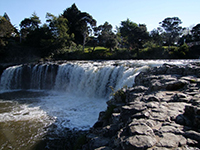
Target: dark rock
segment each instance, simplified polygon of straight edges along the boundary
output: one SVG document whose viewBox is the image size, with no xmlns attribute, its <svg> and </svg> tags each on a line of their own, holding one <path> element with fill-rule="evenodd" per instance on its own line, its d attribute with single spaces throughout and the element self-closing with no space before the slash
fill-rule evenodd
<svg viewBox="0 0 200 150">
<path fill-rule="evenodd" d="M 101 147 L 94 149 L 96 150 L 111 150 L 111 148 L 106 146 Z"/>
<path fill-rule="evenodd" d="M 191 146 L 197 146 L 198 144 L 199 143 L 195 140 L 193 140 L 189 138 L 187 138 L 187 144 Z"/>
<path fill-rule="evenodd" d="M 171 101 L 176 102 L 189 102 L 191 99 L 191 97 L 183 93 L 177 93 L 177 95 L 176 93 Z"/>
<path fill-rule="evenodd" d="M 89 144 L 90 146 L 90 148 L 91 150 L 105 146 L 108 146 L 109 145 L 110 139 L 108 138 L 100 137 L 96 137 L 92 139 Z"/>
<path fill-rule="evenodd" d="M 200 142 L 200 133 L 192 130 L 188 131 L 186 131 L 183 135 L 186 137 L 197 141 Z"/>
<path fill-rule="evenodd" d="M 175 122 L 181 125 L 185 125 L 190 126 L 192 125 L 192 122 L 183 115 L 181 114 L 177 116 L 175 121 L 177 121 Z"/>
<path fill-rule="evenodd" d="M 93 126 L 93 128 L 98 128 L 103 126 L 104 122 L 102 121 L 97 121 Z"/>
<path fill-rule="evenodd" d="M 195 107 L 193 106 L 187 106 L 189 105 L 185 106 L 184 115 L 189 116 L 191 117 L 195 112 Z"/>
<path fill-rule="evenodd" d="M 188 84 L 188 82 L 184 80 L 177 80 L 179 81 L 174 81 L 168 82 L 165 84 L 166 88 L 166 90 L 175 91 L 173 90 L 178 90 L 182 88 L 186 85 Z"/>
<path fill-rule="evenodd" d="M 119 129 L 119 128 L 118 124 L 111 124 L 113 125 L 109 125 L 103 128 L 103 132 L 102 130 L 104 136 L 106 137 L 110 137 L 110 138 L 116 134 Z"/>
<path fill-rule="evenodd" d="M 113 125 L 114 124 L 118 124 L 120 121 L 120 116 L 121 118 L 120 113 L 112 113 L 111 117 Z"/>
</svg>

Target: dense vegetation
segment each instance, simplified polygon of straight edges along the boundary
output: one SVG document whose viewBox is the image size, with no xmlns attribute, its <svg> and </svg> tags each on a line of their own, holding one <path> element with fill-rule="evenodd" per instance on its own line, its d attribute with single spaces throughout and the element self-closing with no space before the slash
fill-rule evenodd
<svg viewBox="0 0 200 150">
<path fill-rule="evenodd" d="M 166 18 L 158 24 L 161 24 L 158 28 L 148 32 L 145 24 L 137 24 L 128 19 L 124 21 L 121 21 L 121 25 L 114 30 L 111 24 L 107 21 L 102 25 L 96 26 L 97 21 L 89 13 L 80 11 L 74 3 L 72 6 L 63 11 L 62 15 L 56 16 L 50 13 L 46 13 L 46 23 L 42 25 L 38 16 L 34 13 L 28 18 L 23 19 L 20 24 L 20 30 L 18 30 L 11 24 L 10 19 L 6 13 L 2 16 L 0 16 L 0 58 L 1 62 L 18 62 L 35 61 L 41 59 L 64 59 L 68 60 L 77 59 L 142 59 L 187 58 L 199 58 L 200 54 L 200 23 L 191 28 L 181 27 L 182 22 L 178 17 Z"/>
</svg>

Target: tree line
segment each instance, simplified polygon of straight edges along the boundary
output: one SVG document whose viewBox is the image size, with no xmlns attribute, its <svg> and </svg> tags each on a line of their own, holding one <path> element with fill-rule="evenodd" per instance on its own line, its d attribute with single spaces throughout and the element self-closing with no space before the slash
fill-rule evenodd
<svg viewBox="0 0 200 150">
<path fill-rule="evenodd" d="M 97 22 L 93 17 L 93 16 L 86 12 L 81 12 L 74 3 L 72 6 L 63 11 L 62 15 L 56 16 L 50 13 L 46 13 L 46 23 L 42 24 L 39 18 L 35 12 L 28 18 L 23 19 L 20 24 L 20 30 L 18 30 L 11 24 L 10 19 L 6 13 L 2 16 L 0 16 L 0 57 L 1 61 L 14 61 L 13 59 L 19 60 L 19 58 L 31 58 L 34 56 L 41 58 L 64 59 L 122 59 L 155 58 L 198 58 L 200 55 L 200 23 L 191 28 L 181 27 L 182 21 L 177 17 L 169 17 L 160 22 L 160 26 L 149 33 L 145 24 L 139 24 L 135 23 L 129 19 L 122 21 L 120 26 L 115 29 L 107 21 L 102 25 L 96 26 Z M 96 47 L 101 47 L 108 48 L 95 51 Z M 85 47 L 89 47 L 86 52 Z"/>
</svg>

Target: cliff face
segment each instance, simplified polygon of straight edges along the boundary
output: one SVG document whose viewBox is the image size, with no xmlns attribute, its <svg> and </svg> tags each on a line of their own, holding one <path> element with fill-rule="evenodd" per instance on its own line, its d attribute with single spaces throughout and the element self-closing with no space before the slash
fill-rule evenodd
<svg viewBox="0 0 200 150">
<path fill-rule="evenodd" d="M 131 88 L 124 88 L 113 94 L 113 98 L 107 102 L 108 106 L 107 110 L 105 112 L 101 112 L 98 120 L 86 136 L 88 142 L 81 148 L 84 149 L 108 150 L 113 149 L 118 150 L 125 149 L 123 150 L 142 149 L 159 149 L 163 148 L 170 149 L 200 149 L 200 64 L 190 64 L 186 66 L 165 65 L 151 69 L 146 72 L 143 72 L 138 75 L 135 80 L 135 85 Z"/>
</svg>

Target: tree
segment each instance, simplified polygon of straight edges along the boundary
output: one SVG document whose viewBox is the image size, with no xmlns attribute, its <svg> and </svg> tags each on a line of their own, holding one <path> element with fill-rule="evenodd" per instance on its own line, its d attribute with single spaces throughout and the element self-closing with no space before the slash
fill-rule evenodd
<svg viewBox="0 0 200 150">
<path fill-rule="evenodd" d="M 191 32 L 193 40 L 196 41 L 200 41 L 200 23 L 198 24 L 192 28 Z"/>
<path fill-rule="evenodd" d="M 21 21 L 20 25 L 21 31 L 20 30 L 21 36 L 24 40 L 30 32 L 36 30 L 34 29 L 38 29 L 39 27 L 39 25 L 41 22 L 39 18 L 36 14 L 35 11 L 30 18 L 25 18 L 25 19 Z"/>
<path fill-rule="evenodd" d="M 122 21 L 121 23 L 120 30 L 121 35 L 123 38 L 123 42 L 127 47 L 128 45 L 129 49 L 135 48 L 137 49 L 141 48 L 144 43 L 149 39 L 149 35 L 147 31 L 146 25 L 142 24 L 137 25 L 137 24 L 133 22 L 128 19 L 126 21 Z"/>
<path fill-rule="evenodd" d="M 180 35 L 182 33 L 182 29 L 184 29 L 179 25 L 182 23 L 180 19 L 177 17 L 171 17 L 173 18 L 167 17 L 169 18 L 165 18 L 162 22 L 159 23 L 161 26 L 165 31 L 166 42 L 167 42 L 169 46 L 174 44 L 175 43 L 177 39 Z"/>
<path fill-rule="evenodd" d="M 11 24 L 10 19 L 7 14 L 8 13 L 4 13 L 4 16 L 0 16 L 0 61 L 7 61 L 9 55 L 13 54 L 14 51 L 12 49 L 8 49 L 15 44 L 16 37 L 18 36 L 18 32 L 16 28 Z"/>
<path fill-rule="evenodd" d="M 67 19 L 68 20 L 68 24 L 70 32 L 70 33 L 75 35 L 75 42 L 78 44 L 83 44 L 83 50 L 86 43 L 86 40 L 88 36 L 90 31 L 91 31 L 91 27 L 97 26 L 96 25 L 96 20 L 89 14 L 85 12 L 81 12 L 74 3 L 71 7 L 66 9 L 63 14 L 63 17 Z"/>
<path fill-rule="evenodd" d="M 14 28 L 12 24 L 9 22 L 11 21 L 9 21 L 3 17 L 1 15 L 0 17 L 0 37 L 3 38 L 7 38 L 11 37 L 13 32 L 14 32 Z"/>
<path fill-rule="evenodd" d="M 10 22 L 10 19 L 6 12 L 5 12 L 3 17 L 8 21 Z"/>
<path fill-rule="evenodd" d="M 112 25 L 107 22 L 106 22 L 102 25 L 98 26 L 98 28 L 94 31 L 98 31 L 95 33 L 98 37 L 98 38 L 100 45 L 105 46 L 106 43 L 113 34 L 112 29 Z"/>
<path fill-rule="evenodd" d="M 71 39 L 73 39 L 73 35 L 70 36 L 69 32 L 68 21 L 67 19 L 62 16 L 59 16 L 58 18 L 53 15 L 49 13 L 47 13 L 46 18 L 47 18 L 47 22 L 49 22 L 49 26 L 52 33 L 52 37 L 53 36 L 55 40 L 54 42 L 58 44 L 58 47 L 62 48 L 71 45 L 69 44 Z"/>
<path fill-rule="evenodd" d="M 1 48 L 5 47 L 8 43 L 8 39 L 12 37 L 13 36 L 14 36 L 16 28 L 15 30 L 14 26 L 10 23 L 10 20 L 8 16 L 7 15 L 6 13 L 6 18 L 1 16 L 0 17 L 0 46 Z M 5 17 L 5 14 L 4 15 Z"/>
<path fill-rule="evenodd" d="M 116 37 L 117 36 L 113 33 L 112 29 L 112 25 L 110 24 L 106 21 L 104 24 L 94 28 L 95 37 L 96 36 L 97 36 L 99 43 L 99 45 L 109 48 L 111 50 L 116 47 L 118 43 Z"/>
<path fill-rule="evenodd" d="M 158 29 L 153 29 L 150 33 L 150 37 L 151 39 L 155 44 L 162 45 L 162 36 L 160 34 Z"/>
</svg>

